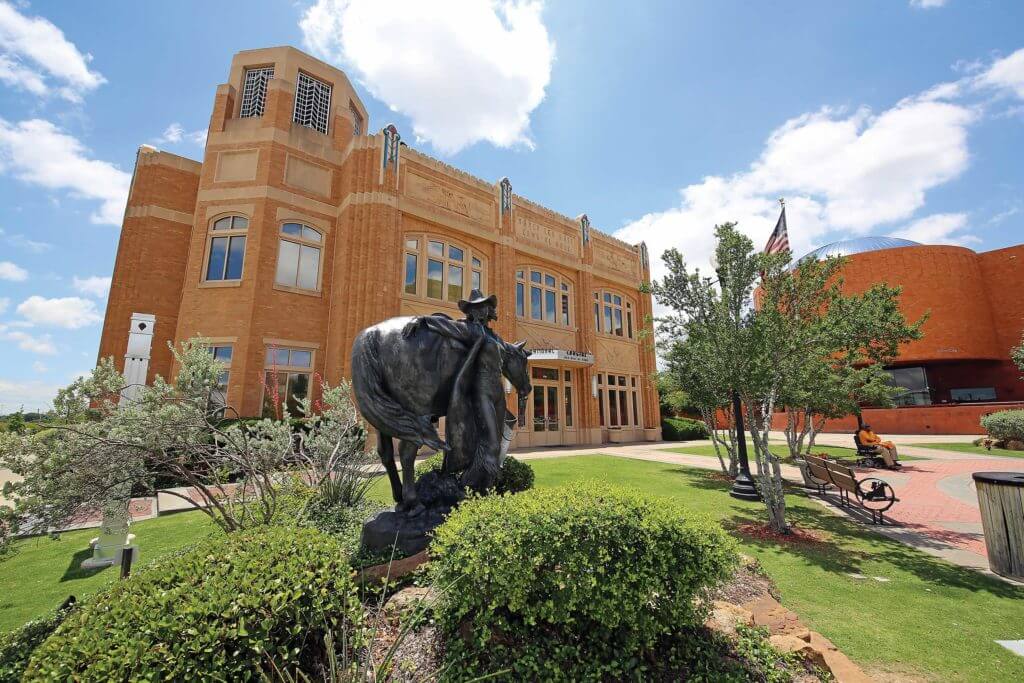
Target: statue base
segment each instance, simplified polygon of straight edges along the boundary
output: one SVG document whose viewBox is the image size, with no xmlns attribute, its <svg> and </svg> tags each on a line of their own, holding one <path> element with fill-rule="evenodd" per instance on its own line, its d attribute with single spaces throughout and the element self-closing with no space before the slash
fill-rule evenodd
<svg viewBox="0 0 1024 683">
<path fill-rule="evenodd" d="M 406 511 L 386 510 L 376 514 L 364 523 L 360 542 L 363 550 L 376 554 L 388 554 L 394 546 L 397 554 L 404 556 L 413 555 L 422 551 L 429 545 L 431 532 L 441 524 L 453 508 L 464 496 L 454 476 L 435 472 L 427 472 L 416 481 L 417 498 L 425 508 L 420 514 L 411 517 Z"/>
<path fill-rule="evenodd" d="M 414 555 L 426 549 L 430 542 L 430 533 L 443 522 L 451 508 L 429 508 L 413 518 L 401 511 L 387 510 L 380 512 L 364 523 L 361 536 L 361 545 L 363 549 L 375 553 L 390 553 L 393 546 L 397 555 L 405 556 Z"/>
</svg>

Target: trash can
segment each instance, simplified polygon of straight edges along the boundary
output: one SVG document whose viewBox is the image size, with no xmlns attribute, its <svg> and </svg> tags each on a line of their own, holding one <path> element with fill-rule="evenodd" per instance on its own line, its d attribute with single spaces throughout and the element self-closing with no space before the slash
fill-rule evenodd
<svg viewBox="0 0 1024 683">
<path fill-rule="evenodd" d="M 978 472 L 973 474 L 979 502 L 990 568 L 995 573 L 1019 581 L 1024 581 L 1024 472 Z"/>
</svg>

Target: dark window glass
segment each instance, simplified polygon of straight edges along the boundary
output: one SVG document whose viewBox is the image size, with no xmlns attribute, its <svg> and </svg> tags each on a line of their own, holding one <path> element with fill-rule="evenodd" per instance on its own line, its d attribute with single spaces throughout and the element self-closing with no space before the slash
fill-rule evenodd
<svg viewBox="0 0 1024 683">
<path fill-rule="evenodd" d="M 241 278 L 246 240 L 246 236 L 232 236 L 230 242 L 227 258 L 227 263 L 224 280 L 236 280 Z"/>
<path fill-rule="evenodd" d="M 448 280 L 448 301 L 457 301 L 462 298 L 463 290 L 463 267 L 453 265 L 449 265 Z"/>
<path fill-rule="evenodd" d="M 554 386 L 548 386 L 546 403 L 547 413 L 547 427 L 548 431 L 558 431 L 559 427 L 558 410 L 558 388 Z"/>
<path fill-rule="evenodd" d="M 561 298 L 562 318 L 562 324 L 566 326 L 570 325 L 569 310 L 569 299 L 568 295 L 563 294 Z"/>
<path fill-rule="evenodd" d="M 893 398 L 897 406 L 926 405 L 932 404 L 925 367 L 912 367 L 890 368 L 885 371 L 889 372 L 891 384 L 904 390 Z"/>
<path fill-rule="evenodd" d="M 405 279 L 404 290 L 406 293 L 415 294 L 416 290 L 417 263 L 418 259 L 417 255 L 411 254 L 406 254 L 405 263 Z"/>
<path fill-rule="evenodd" d="M 312 353 L 311 351 L 297 350 L 290 350 L 290 354 L 289 365 L 299 367 L 311 367 L 311 361 Z"/>
<path fill-rule="evenodd" d="M 227 256 L 227 251 L 229 238 L 225 237 L 212 238 L 206 280 L 220 280 L 224 279 L 224 268 Z"/>
<path fill-rule="evenodd" d="M 572 389 L 571 386 L 565 386 L 564 391 L 565 427 L 573 427 Z"/>
<path fill-rule="evenodd" d="M 540 272 L 536 271 L 532 271 L 531 274 L 531 281 L 534 282 L 539 283 L 542 281 L 541 277 L 542 277 Z"/>
<path fill-rule="evenodd" d="M 453 260 L 459 261 L 463 261 L 464 257 L 464 253 L 462 249 L 449 245 L 449 258 Z"/>
<path fill-rule="evenodd" d="M 482 289 L 481 284 L 482 280 L 481 276 L 481 272 L 477 270 L 472 270 L 472 278 L 471 287 L 474 289 Z"/>
<path fill-rule="evenodd" d="M 618 308 L 614 308 L 614 333 L 618 336 L 623 336 L 623 330 L 622 311 Z"/>
<path fill-rule="evenodd" d="M 599 332 L 601 331 L 600 318 L 600 306 L 597 302 L 594 305 L 594 313 L 595 331 Z"/>
<path fill-rule="evenodd" d="M 210 348 L 215 360 L 226 363 L 231 363 L 233 346 L 215 346 Z"/>
<path fill-rule="evenodd" d="M 612 308 L 609 306 L 604 306 L 604 331 L 609 334 L 612 334 L 614 331 L 614 327 L 612 323 Z"/>
<path fill-rule="evenodd" d="M 525 317 L 524 287 L 523 283 L 516 283 L 516 315 L 520 317 Z"/>
<path fill-rule="evenodd" d="M 443 263 L 432 259 L 428 259 L 427 280 L 427 296 L 431 298 L 441 299 L 443 294 Z"/>
<path fill-rule="evenodd" d="M 604 427 L 605 425 L 604 402 L 603 395 L 603 389 L 599 389 L 598 392 L 599 418 L 599 422 L 600 426 Z"/>
<path fill-rule="evenodd" d="M 627 321 L 627 336 L 632 339 L 633 337 L 633 331 L 632 312 L 627 311 L 626 317 Z"/>
<path fill-rule="evenodd" d="M 544 283 L 546 286 L 553 287 L 555 286 L 556 282 L 555 278 L 553 276 L 545 274 L 544 277 Z"/>
<path fill-rule="evenodd" d="M 536 387 L 533 392 L 534 404 L 534 431 L 539 432 L 544 431 L 545 427 L 544 393 L 540 387 Z"/>
<path fill-rule="evenodd" d="M 282 225 L 282 233 L 289 235 L 297 236 L 301 236 L 302 232 L 302 227 L 300 224 L 292 223 L 286 223 Z"/>
<path fill-rule="evenodd" d="M 628 421 L 627 402 L 627 393 L 624 389 L 619 392 L 619 402 L 621 421 L 623 426 L 626 426 Z"/>
<path fill-rule="evenodd" d="M 545 306 L 544 317 L 546 321 L 554 323 L 556 319 L 556 296 L 554 291 L 545 290 Z"/>
<path fill-rule="evenodd" d="M 534 379 L 549 380 L 557 381 L 558 377 L 558 373 L 557 369 L 552 368 L 534 367 L 532 369 L 532 376 Z"/>
<path fill-rule="evenodd" d="M 638 413 L 637 397 L 637 393 L 634 391 L 632 394 L 632 405 L 633 423 L 635 426 L 639 426 Z"/>
<path fill-rule="evenodd" d="M 542 290 L 537 287 L 531 287 L 531 318 L 538 320 L 542 320 Z"/>
<path fill-rule="evenodd" d="M 616 390 L 608 390 L 609 398 L 609 427 L 619 427 L 619 422 L 618 411 L 617 392 Z"/>
</svg>

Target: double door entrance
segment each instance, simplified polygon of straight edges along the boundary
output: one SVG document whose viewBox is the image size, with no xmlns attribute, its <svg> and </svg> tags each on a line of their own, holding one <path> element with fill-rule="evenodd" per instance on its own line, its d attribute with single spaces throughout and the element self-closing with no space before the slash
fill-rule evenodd
<svg viewBox="0 0 1024 683">
<path fill-rule="evenodd" d="M 529 443 L 534 446 L 577 444 L 576 429 L 573 370 L 554 367 L 534 366 L 531 370 L 531 381 L 533 386 L 532 401 L 532 423 L 527 423 L 526 428 L 531 431 Z"/>
</svg>

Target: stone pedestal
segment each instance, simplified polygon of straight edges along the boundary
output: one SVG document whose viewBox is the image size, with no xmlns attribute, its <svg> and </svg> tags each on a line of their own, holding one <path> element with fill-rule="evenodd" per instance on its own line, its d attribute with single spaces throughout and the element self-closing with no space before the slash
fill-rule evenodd
<svg viewBox="0 0 1024 683">
<path fill-rule="evenodd" d="M 414 555 L 426 549 L 430 541 L 430 533 L 441 524 L 450 509 L 429 508 L 417 516 L 411 517 L 404 512 L 385 510 L 375 515 L 364 524 L 361 536 L 361 547 L 375 553 L 389 553 L 393 545 L 396 550 L 396 555 L 405 556 Z"/>
</svg>

